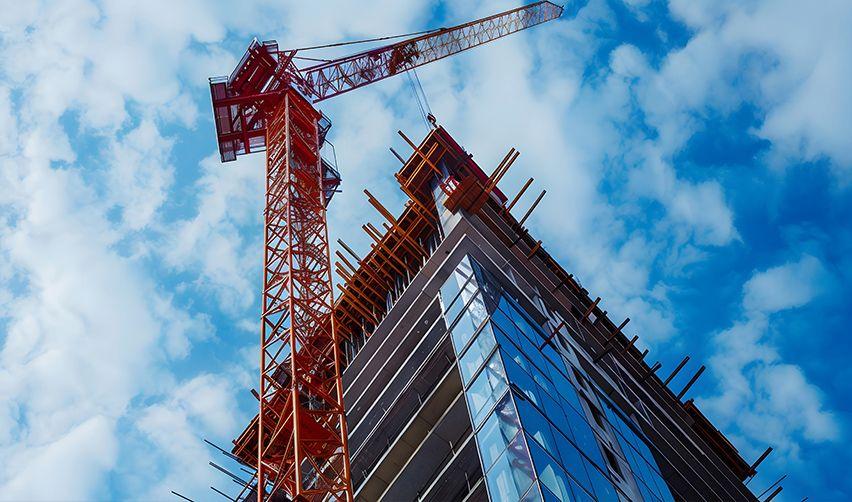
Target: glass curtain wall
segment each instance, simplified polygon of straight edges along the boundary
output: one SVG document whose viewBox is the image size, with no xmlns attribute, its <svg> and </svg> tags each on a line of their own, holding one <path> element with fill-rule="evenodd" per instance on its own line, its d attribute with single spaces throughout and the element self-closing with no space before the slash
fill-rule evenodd
<svg viewBox="0 0 852 502">
<path fill-rule="evenodd" d="M 545 343 L 547 336 L 512 296 L 503 290 L 495 279 L 469 257 L 465 257 L 441 289 L 440 295 L 464 386 L 467 405 L 473 425 L 490 499 L 502 501 L 642 500 L 667 502 L 673 499 L 648 447 L 635 427 L 609 401 L 590 402 L 589 397 L 581 397 L 571 380 L 570 372 L 579 371 L 559 354 L 552 344 Z M 604 439 L 588 421 L 586 408 L 597 410 L 598 427 L 609 425 L 617 444 L 609 438 Z"/>
</svg>

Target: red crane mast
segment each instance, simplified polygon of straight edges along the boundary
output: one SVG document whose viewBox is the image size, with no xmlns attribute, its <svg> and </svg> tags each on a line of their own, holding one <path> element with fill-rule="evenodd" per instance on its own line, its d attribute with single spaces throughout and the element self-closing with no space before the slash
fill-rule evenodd
<svg viewBox="0 0 852 502">
<path fill-rule="evenodd" d="M 257 466 L 255 487 L 259 502 L 285 493 L 292 500 L 352 500 L 341 372 L 340 342 L 335 327 L 326 207 L 341 180 L 335 169 L 321 158 L 320 151 L 331 123 L 312 104 L 559 17 L 563 8 L 545 0 L 454 27 L 436 30 L 407 40 L 301 69 L 293 63 L 297 50 L 279 50 L 277 41 L 252 42 L 231 76 L 209 79 L 221 161 L 234 161 L 238 155 L 266 151 L 266 173 L 259 408 L 251 434 L 256 450 L 234 452 L 246 462 Z"/>
</svg>

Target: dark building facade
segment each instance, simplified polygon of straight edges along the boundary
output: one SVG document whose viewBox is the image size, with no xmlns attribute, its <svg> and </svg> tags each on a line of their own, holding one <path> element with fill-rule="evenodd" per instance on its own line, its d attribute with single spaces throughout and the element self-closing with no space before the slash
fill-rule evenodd
<svg viewBox="0 0 852 502">
<path fill-rule="evenodd" d="M 388 220 L 383 233 L 372 232 L 375 243 L 363 259 L 353 255 L 336 311 L 346 337 L 344 381 L 353 487 L 356 500 L 587 501 L 756 500 L 743 482 L 755 472 L 690 401 L 683 402 L 656 373 L 660 366 L 647 364 L 648 352 L 640 352 L 622 331 L 574 277 L 566 272 L 510 213 L 505 196 L 495 187 L 500 168 L 489 179 L 444 129 L 436 128 L 417 146 L 396 177 L 410 198 L 401 216 L 392 218 L 380 204 L 375 204 Z"/>
</svg>

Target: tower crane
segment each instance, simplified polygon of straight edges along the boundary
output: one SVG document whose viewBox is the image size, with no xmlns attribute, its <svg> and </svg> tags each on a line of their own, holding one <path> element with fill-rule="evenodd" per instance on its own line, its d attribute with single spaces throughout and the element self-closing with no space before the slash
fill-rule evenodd
<svg viewBox="0 0 852 502">
<path fill-rule="evenodd" d="M 245 462 L 256 467 L 254 485 L 258 501 L 286 498 L 293 500 L 352 500 L 341 370 L 340 342 L 335 326 L 331 269 L 325 208 L 341 182 L 335 167 L 322 159 L 320 152 L 331 123 L 314 105 L 319 102 L 559 17 L 563 8 L 545 0 L 450 28 L 437 29 L 393 44 L 300 68 L 296 64 L 298 50 L 280 49 L 276 41 L 252 42 L 231 75 L 209 79 L 219 151 L 223 162 L 234 161 L 237 156 L 266 151 L 266 179 L 264 219 L 264 252 L 260 352 L 259 411 L 252 428 L 254 451 L 234 451 Z"/>
</svg>

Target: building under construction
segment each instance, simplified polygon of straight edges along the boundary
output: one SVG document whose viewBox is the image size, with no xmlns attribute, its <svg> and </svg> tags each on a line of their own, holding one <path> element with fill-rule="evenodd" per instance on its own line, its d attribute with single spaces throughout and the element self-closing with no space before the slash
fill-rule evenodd
<svg viewBox="0 0 852 502">
<path fill-rule="evenodd" d="M 745 484 L 769 450 L 750 465 L 686 396 L 703 369 L 685 371 L 688 357 L 661 379 L 660 368 L 623 333 L 629 320 L 611 321 L 601 303 L 556 262 L 524 225 L 544 195 L 524 197 L 532 178 L 510 201 L 497 186 L 519 155 L 513 148 L 488 175 L 447 131 L 436 124 L 418 145 L 406 136 L 408 157 L 393 152 L 402 165 L 395 176 L 407 199 L 401 215 L 394 215 L 367 191 L 384 223 L 362 227 L 373 243 L 362 253 L 341 243 L 332 269 L 325 208 L 341 181 L 337 170 L 320 155 L 331 123 L 313 104 L 559 17 L 563 8 L 545 0 L 457 26 L 412 34 L 414 38 L 337 59 L 303 58 L 295 54 L 317 47 L 281 50 L 275 41 L 253 42 L 230 76 L 211 79 L 210 85 L 220 153 L 224 162 L 259 150 L 266 153 L 263 272 L 258 413 L 226 454 L 242 464 L 240 474 L 228 473 L 241 487 L 231 500 L 434 500 L 545 500 L 756 500 Z M 520 200 L 527 209 L 518 220 L 513 211 Z M 312 66 L 297 67 L 296 59 L 312 61 Z M 675 380 L 683 386 L 676 394 L 669 387 Z M 334 296 L 333 271 L 340 280 Z"/>
<path fill-rule="evenodd" d="M 413 151 L 395 176 L 408 199 L 401 215 L 395 217 L 368 193 L 367 197 L 386 221 L 380 228 L 368 223 L 363 227 L 374 243 L 363 257 L 342 243 L 336 266 L 343 283 L 335 307 L 345 364 L 343 382 L 353 494 L 356 500 L 525 500 L 756 500 L 744 484 L 756 471 L 684 395 L 695 378 L 681 375 L 686 387 L 676 394 L 667 385 L 683 365 L 676 367 L 663 381 L 659 364 L 648 365 L 648 354 L 621 332 L 628 321 L 614 323 L 578 281 L 552 258 L 523 224 L 540 198 L 536 198 L 519 221 L 511 211 L 523 192 L 509 201 L 496 185 L 518 154 L 512 150 L 489 177 L 443 127 L 437 127 L 418 145 L 406 139 Z M 252 466 L 256 456 L 256 421 L 236 440 L 233 453 Z M 255 497 L 250 486 L 240 496 Z"/>
</svg>

